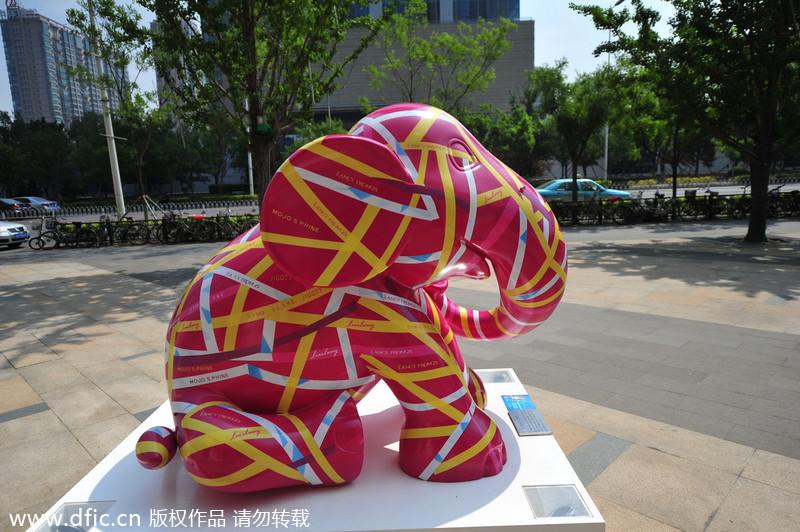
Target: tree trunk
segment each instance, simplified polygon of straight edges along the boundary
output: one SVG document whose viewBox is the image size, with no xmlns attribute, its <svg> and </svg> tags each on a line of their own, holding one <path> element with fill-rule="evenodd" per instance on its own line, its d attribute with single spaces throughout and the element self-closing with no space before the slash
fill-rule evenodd
<svg viewBox="0 0 800 532">
<path fill-rule="evenodd" d="M 768 209 L 769 163 L 763 160 L 754 160 L 751 160 L 751 199 L 749 223 L 747 232 L 744 240 L 749 243 L 763 243 L 767 241 L 766 232 Z"/>
<path fill-rule="evenodd" d="M 672 198 L 675 199 L 677 198 L 677 185 L 678 173 L 676 165 L 672 165 Z"/>
<path fill-rule="evenodd" d="M 147 195 L 148 193 L 144 178 L 143 164 L 138 160 L 136 164 L 137 168 L 137 174 L 139 183 L 140 195 Z"/>
<path fill-rule="evenodd" d="M 777 113 L 777 107 L 773 113 L 762 111 L 759 115 L 759 133 L 755 140 L 754 152 L 750 158 L 751 170 L 751 210 L 747 234 L 744 239 L 747 243 L 763 243 L 767 241 L 766 232 L 768 212 L 768 195 L 769 179 L 773 158 L 774 149 L 773 130 L 774 117 Z"/>
<path fill-rule="evenodd" d="M 274 144 L 271 136 L 260 134 L 251 135 L 253 149 L 252 156 L 254 185 L 259 203 L 263 200 L 264 194 L 272 176 L 272 152 Z"/>
<path fill-rule="evenodd" d="M 578 161 L 577 157 L 572 160 L 571 164 L 572 174 L 572 201 L 577 203 L 578 199 L 578 185 L 577 181 L 578 177 Z"/>
</svg>

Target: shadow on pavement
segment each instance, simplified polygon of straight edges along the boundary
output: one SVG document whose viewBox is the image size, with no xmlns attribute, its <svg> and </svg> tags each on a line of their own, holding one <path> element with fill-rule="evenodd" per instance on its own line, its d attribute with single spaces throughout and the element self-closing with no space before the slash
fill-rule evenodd
<svg viewBox="0 0 800 532">
<path fill-rule="evenodd" d="M 654 282 L 665 279 L 679 280 L 697 286 L 725 287 L 744 294 L 753 295 L 765 292 L 787 300 L 800 299 L 800 277 L 793 273 L 800 265 L 800 240 L 787 240 L 756 246 L 741 243 L 738 238 L 728 237 L 698 238 L 673 242 L 598 242 L 576 243 L 570 247 L 570 265 L 600 268 L 615 276 L 637 275 Z"/>
</svg>

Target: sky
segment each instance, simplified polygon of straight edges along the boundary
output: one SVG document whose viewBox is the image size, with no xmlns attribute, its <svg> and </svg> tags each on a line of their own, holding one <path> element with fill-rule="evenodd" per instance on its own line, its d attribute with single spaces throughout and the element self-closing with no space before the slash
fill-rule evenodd
<svg viewBox="0 0 800 532">
<path fill-rule="evenodd" d="M 577 73 L 590 72 L 606 61 L 605 56 L 596 59 L 592 54 L 596 47 L 607 39 L 607 32 L 596 29 L 590 19 L 570 9 L 568 0 L 520 0 L 520 19 L 535 19 L 535 66 L 554 65 L 557 60 L 564 58 L 568 61 L 567 71 L 571 77 Z M 66 9 L 78 7 L 75 0 L 16 0 L 17 4 L 27 9 L 35 9 L 39 14 L 66 25 Z M 4 52 L 0 46 L 0 111 L 12 112 L 12 104 Z M 645 4 L 659 11 L 662 15 L 661 25 L 655 29 L 661 32 L 668 31 L 666 21 L 672 12 L 670 4 L 664 0 L 645 0 Z M 139 85 L 144 90 L 155 90 L 155 80 L 151 78 L 139 79 Z M 576 0 L 576 3 L 606 5 L 611 6 L 616 0 Z M 12 0 L 0 0 L 0 9 L 5 9 L 5 5 Z M 615 9 L 624 9 L 624 3 Z M 145 22 L 149 23 L 151 18 L 146 17 Z"/>
</svg>

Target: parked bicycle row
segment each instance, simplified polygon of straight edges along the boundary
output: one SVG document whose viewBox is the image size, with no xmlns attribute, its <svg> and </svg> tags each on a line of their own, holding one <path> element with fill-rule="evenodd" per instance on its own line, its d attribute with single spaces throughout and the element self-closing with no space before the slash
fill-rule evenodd
<svg viewBox="0 0 800 532">
<path fill-rule="evenodd" d="M 206 215 L 183 216 L 170 213 L 157 220 L 141 221 L 128 217 L 118 222 L 105 215 L 97 222 L 64 222 L 52 217 L 42 217 L 38 235 L 29 239 L 29 247 L 37 250 L 61 247 L 97 247 L 119 245 L 142 245 L 150 243 L 175 244 L 182 242 L 202 242 L 229 241 L 260 222 L 257 214 L 238 215 L 222 214 L 210 217 Z M 649 222 L 690 221 L 736 218 L 743 218 L 749 215 L 750 197 L 746 195 L 721 196 L 712 190 L 707 195 L 688 194 L 683 198 L 670 198 L 661 193 L 650 199 L 643 199 L 608 201 L 554 202 L 550 205 L 561 225 L 593 225 L 608 223 L 623 225 Z M 776 190 L 769 195 L 769 215 L 774 218 L 800 216 L 800 191 L 781 193 Z"/>
<path fill-rule="evenodd" d="M 552 202 L 551 207 L 561 225 L 595 225 L 610 222 L 622 225 L 652 222 L 687 221 L 746 218 L 750 213 L 750 195 L 737 195 L 721 196 L 713 190 L 702 196 L 688 190 L 685 198 L 671 198 L 659 193 L 654 198 L 610 201 L 564 202 Z M 800 190 L 780 194 L 779 187 L 769 193 L 768 213 L 771 218 L 780 218 L 800 216 Z"/>
<path fill-rule="evenodd" d="M 158 220 L 138 221 L 131 218 L 116 221 L 104 215 L 99 222 L 61 222 L 53 218 L 42 219 L 39 235 L 31 238 L 28 245 L 35 250 L 59 248 L 96 247 L 120 245 L 173 244 L 184 242 L 202 242 L 229 241 L 260 222 L 256 214 L 235 216 L 221 215 L 210 217 L 203 215 L 186 216 L 168 215 Z"/>
</svg>

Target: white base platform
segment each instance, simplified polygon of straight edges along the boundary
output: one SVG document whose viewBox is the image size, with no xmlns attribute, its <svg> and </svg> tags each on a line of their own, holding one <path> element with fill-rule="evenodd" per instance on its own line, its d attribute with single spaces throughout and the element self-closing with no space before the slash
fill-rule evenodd
<svg viewBox="0 0 800 532">
<path fill-rule="evenodd" d="M 164 530 L 175 528 L 189 531 L 212 530 L 244 530 L 248 525 L 255 530 L 371 531 L 410 530 L 557 530 L 561 532 L 604 532 L 605 522 L 552 435 L 518 437 L 501 396 L 527 394 L 512 369 L 479 370 L 487 389 L 490 414 L 499 426 L 508 450 L 508 461 L 500 475 L 462 483 L 425 482 L 405 475 L 399 468 L 397 453 L 402 410 L 384 382 L 375 388 L 358 406 L 363 421 L 365 436 L 365 461 L 361 475 L 351 484 L 328 488 L 296 488 L 245 494 L 218 493 L 196 484 L 185 471 L 179 455 L 165 469 L 150 471 L 140 467 L 133 452 L 139 435 L 148 428 L 159 425 L 173 426 L 169 403 L 165 403 L 65 495 L 31 530 L 37 531 L 60 530 L 44 522 L 61 514 L 62 524 L 74 525 L 69 530 L 89 531 Z"/>
</svg>

